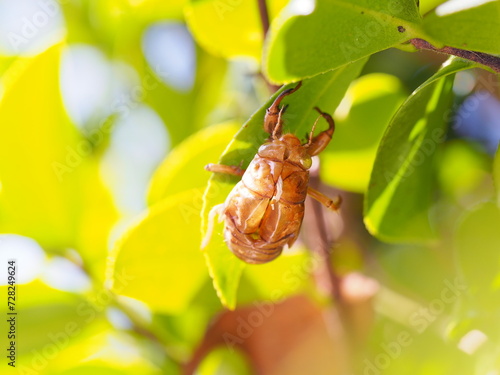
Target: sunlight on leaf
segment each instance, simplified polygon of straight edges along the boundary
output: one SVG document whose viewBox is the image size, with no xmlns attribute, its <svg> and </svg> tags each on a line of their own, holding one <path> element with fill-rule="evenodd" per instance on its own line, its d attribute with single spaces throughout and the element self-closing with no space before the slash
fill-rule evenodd
<svg viewBox="0 0 500 375">
<path fill-rule="evenodd" d="M 421 14 L 424 15 L 429 12 L 440 4 L 445 2 L 448 0 L 420 0 L 419 3 L 419 9 Z"/>
<path fill-rule="evenodd" d="M 238 0 L 234 1 L 226 0 L 190 0 L 186 8 L 186 20 L 191 31 L 199 44 L 212 54 L 226 58 L 241 57 L 251 57 L 257 61 L 260 59 L 264 35 L 257 2 L 253 0 Z M 269 15 L 272 20 L 288 0 L 270 0 L 268 4 Z"/>
<path fill-rule="evenodd" d="M 235 123 L 232 122 L 208 127 L 196 133 L 188 138 L 178 146 L 172 150 L 156 171 L 151 181 L 148 196 L 148 203 L 151 205 L 171 195 L 187 190 L 195 188 L 203 188 L 206 184 L 210 176 L 209 172 L 204 171 L 204 167 L 209 161 L 216 160 L 223 151 L 238 129 Z"/>
<path fill-rule="evenodd" d="M 438 7 L 424 18 L 423 25 L 425 32 L 429 34 L 434 39 L 446 45 L 458 48 L 481 52 L 495 54 L 500 54 L 500 39 L 497 37 L 500 32 L 500 2 L 496 1 L 473 1 L 448 1 Z"/>
<path fill-rule="evenodd" d="M 108 254 L 108 245 L 109 235 L 118 218 L 118 213 L 113 200 L 111 193 L 104 185 L 99 174 L 99 158 L 91 158 L 81 166 L 82 183 L 80 184 L 82 200 L 85 204 L 85 208 L 81 213 L 77 236 L 77 248 L 85 263 L 91 272 L 93 277 L 102 282 L 105 276 L 106 261 Z"/>
<path fill-rule="evenodd" d="M 447 118 L 442 114 L 451 104 L 451 91 L 453 83 L 453 74 L 458 71 L 474 67 L 474 64 L 459 60 L 450 60 L 434 75 L 424 83 L 406 100 L 392 119 L 386 131 L 378 150 L 365 201 L 364 213 L 366 226 L 373 235 L 385 241 L 425 241 L 435 237 L 429 219 L 429 210 L 433 203 L 432 193 L 433 189 L 433 156 L 436 150 L 444 140 Z"/>
<path fill-rule="evenodd" d="M 59 67 L 61 47 L 56 46 L 31 59 L 18 59 L 9 69 L 3 78 L 6 93 L 0 102 L 0 129 L 2 133 L 0 140 L 0 227 L 1 231 L 20 234 L 36 239 L 45 248 L 57 252 L 68 247 L 77 247 L 90 271 L 99 279 L 103 280 L 105 259 L 107 255 L 107 236 L 116 219 L 116 211 L 109 193 L 103 185 L 98 172 L 100 156 L 93 154 L 93 147 L 90 141 L 82 137 L 68 119 L 59 88 Z"/>
<path fill-rule="evenodd" d="M 153 22 L 158 20 L 173 19 L 183 19 L 183 10 L 188 0 L 171 0 L 167 1 L 157 0 L 128 0 L 134 13 L 144 22 Z"/>
<path fill-rule="evenodd" d="M 320 165 L 322 178 L 325 182 L 345 190 L 363 193 L 367 188 L 378 145 L 382 137 L 384 131 L 393 115 L 406 96 L 400 81 L 395 76 L 379 73 L 375 73 L 363 76 L 352 83 L 343 102 L 335 113 L 336 125 L 335 133 L 327 149 L 321 155 L 323 161 Z M 345 103 L 347 109 L 343 108 Z"/>
<path fill-rule="evenodd" d="M 107 322 L 97 322 L 89 332 L 81 332 L 82 339 L 68 346 L 62 346 L 56 361 L 52 361 L 44 373 L 62 375 L 84 375 L 88 374 L 99 375 L 130 375 L 134 374 L 157 375 L 163 374 L 158 365 L 153 363 L 153 359 L 151 355 L 139 340 L 123 332 L 117 331 Z M 167 359 L 166 370 L 168 374 L 177 374 L 178 370 L 169 366 Z M 168 373 L 170 369 L 174 371 Z"/>
<path fill-rule="evenodd" d="M 277 83 L 295 81 L 337 68 L 343 65 L 357 60 L 379 51 L 392 47 L 416 37 L 420 37 L 420 17 L 414 0 L 397 0 L 389 2 L 381 2 L 374 0 L 358 0 L 354 1 L 336 0 L 317 0 L 314 12 L 309 15 L 301 16 L 285 10 L 273 24 L 264 59 L 264 70 L 270 80 Z"/>
<path fill-rule="evenodd" d="M 146 303 L 154 310 L 170 313 L 178 313 L 185 309 L 206 278 L 207 274 L 203 258 L 199 250 L 200 238 L 199 230 L 192 230 L 199 227 L 202 189 L 192 189 L 169 197 L 150 209 L 138 224 L 129 229 L 116 244 L 114 252 L 115 256 L 113 276 L 113 288 L 116 293 L 135 298 Z M 121 274 L 127 275 L 132 281 L 125 283 L 120 283 Z"/>
<path fill-rule="evenodd" d="M 74 193 L 77 189 L 79 175 L 78 168 L 82 162 L 82 139 L 69 121 L 63 106 L 58 86 L 59 74 L 60 46 L 56 46 L 35 57 L 18 59 L 7 71 L 2 81 L 5 91 L 0 103 L 0 177 L 2 187 L 0 194 L 0 231 L 14 233 L 34 238 L 44 246 L 54 248 L 73 246 L 80 202 L 75 200 Z"/>
<path fill-rule="evenodd" d="M 224 347 L 211 351 L 203 360 L 200 364 L 196 372 L 197 375 L 231 374 L 246 375 L 252 375 L 251 369 L 246 357 L 242 355 L 239 351 L 235 351 Z"/>
</svg>

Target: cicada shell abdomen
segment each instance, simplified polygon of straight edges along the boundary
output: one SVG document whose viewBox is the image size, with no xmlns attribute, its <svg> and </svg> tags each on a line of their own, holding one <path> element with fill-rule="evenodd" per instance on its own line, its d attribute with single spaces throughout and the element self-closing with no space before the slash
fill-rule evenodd
<svg viewBox="0 0 500 375">
<path fill-rule="evenodd" d="M 284 159 L 287 154 L 287 144 L 279 140 L 263 145 L 243 176 L 242 180 L 237 184 L 226 200 L 225 207 L 226 224 L 224 234 L 226 242 L 233 253 L 245 262 L 257 264 L 269 262 L 280 255 L 285 245 L 291 246 L 295 241 L 299 232 L 304 212 L 304 203 L 307 192 L 308 178 L 308 171 L 300 165 L 294 165 Z"/>
</svg>

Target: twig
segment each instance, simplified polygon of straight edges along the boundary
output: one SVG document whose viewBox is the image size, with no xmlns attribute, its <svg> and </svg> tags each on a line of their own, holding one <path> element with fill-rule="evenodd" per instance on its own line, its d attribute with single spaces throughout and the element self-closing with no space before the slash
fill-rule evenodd
<svg viewBox="0 0 500 375">
<path fill-rule="evenodd" d="M 263 33 L 263 39 L 265 40 L 267 36 L 269 29 L 270 23 L 269 18 L 269 14 L 266 2 L 266 0 L 257 0 L 258 4 L 259 12 L 261 20 Z M 273 83 L 269 82 L 265 76 L 261 73 L 260 74 L 260 75 L 264 80 L 267 86 L 271 93 L 273 93 L 277 91 L 281 86 L 274 85 Z"/>
<path fill-rule="evenodd" d="M 330 243 L 327 230 L 325 224 L 324 209 L 320 203 L 313 199 L 310 199 L 310 205 L 312 208 L 312 214 L 308 221 L 310 228 L 316 228 L 319 241 L 310 244 L 311 251 L 313 251 L 318 257 L 321 263 L 320 266 L 321 267 L 320 272 L 321 282 L 327 285 L 327 287 L 334 301 L 339 302 L 341 298 L 340 285 L 340 279 L 336 274 L 333 268 L 331 260 L 331 255 L 329 250 L 332 244 Z M 310 186 L 317 189 L 320 187 L 320 181 L 319 176 L 313 170 L 310 177 Z"/>
<path fill-rule="evenodd" d="M 418 49 L 429 50 L 449 55 L 453 55 L 462 58 L 473 61 L 486 66 L 498 73 L 500 73 L 500 58 L 489 54 L 467 50 L 460 49 L 452 47 L 446 46 L 442 48 L 437 48 L 428 42 L 422 39 L 415 38 L 410 40 L 410 43 Z"/>
<path fill-rule="evenodd" d="M 257 0 L 258 2 L 259 11 L 263 29 L 264 38 L 266 37 L 268 32 L 270 23 L 269 20 L 269 15 L 267 7 L 266 0 Z"/>
</svg>

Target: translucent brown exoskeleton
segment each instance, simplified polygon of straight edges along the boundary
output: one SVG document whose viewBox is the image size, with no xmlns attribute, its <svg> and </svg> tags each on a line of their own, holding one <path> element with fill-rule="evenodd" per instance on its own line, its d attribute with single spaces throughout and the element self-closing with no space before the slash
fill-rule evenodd
<svg viewBox="0 0 500 375">
<path fill-rule="evenodd" d="M 313 126 L 307 142 L 303 144 L 294 134 L 282 134 L 282 116 L 287 106 L 279 106 L 283 99 L 300 88 L 301 82 L 295 88 L 285 90 L 279 94 L 267 111 L 264 120 L 264 130 L 271 135 L 266 142 L 262 145 L 246 170 L 237 167 L 218 164 L 208 164 L 206 170 L 218 173 L 226 173 L 243 177 L 230 193 L 224 203 L 213 207 L 209 214 L 207 234 L 201 248 L 206 246 L 213 229 L 213 223 L 216 213 L 220 215 L 221 220 L 225 220 L 224 238 L 227 245 L 236 256 L 247 263 L 258 264 L 269 262 L 280 255 L 285 245 L 291 246 L 296 240 L 303 220 L 305 199 L 308 194 L 332 210 L 338 210 L 341 202 L 340 196 L 333 200 L 308 186 L 309 180 L 309 172 L 312 162 L 311 157 L 317 155 L 324 150 L 330 141 L 335 129 L 333 118 L 316 107 L 315 110 L 328 122 L 329 128 L 315 136 L 313 134 L 316 122 Z"/>
</svg>

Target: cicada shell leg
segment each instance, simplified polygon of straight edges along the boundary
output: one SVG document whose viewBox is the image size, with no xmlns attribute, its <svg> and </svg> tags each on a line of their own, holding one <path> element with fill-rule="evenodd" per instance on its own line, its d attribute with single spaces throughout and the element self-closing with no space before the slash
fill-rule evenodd
<svg viewBox="0 0 500 375">
<path fill-rule="evenodd" d="M 302 83 L 303 82 L 299 82 L 298 85 L 293 88 L 285 90 L 278 95 L 270 107 L 266 110 L 266 114 L 264 118 L 264 130 L 268 133 L 274 138 L 278 138 L 281 136 L 282 124 L 282 119 L 281 117 L 285 107 L 280 107 L 281 101 L 287 96 L 293 93 L 301 87 Z"/>
<path fill-rule="evenodd" d="M 307 149 L 309 155 L 314 156 L 320 153 L 326 148 L 330 141 L 333 135 L 335 128 L 335 124 L 333 119 L 330 115 L 326 113 L 321 111 L 318 107 L 313 108 L 319 112 L 320 116 L 324 118 L 329 124 L 329 128 L 326 130 L 320 133 L 315 137 L 312 137 L 312 131 L 309 141 L 305 146 Z"/>
<path fill-rule="evenodd" d="M 214 164 L 210 163 L 205 166 L 205 170 L 216 173 L 221 173 L 228 174 L 241 177 L 245 172 L 246 171 L 240 167 L 242 166 L 232 166 L 220 164 Z"/>
<path fill-rule="evenodd" d="M 213 206 L 209 213 L 208 218 L 208 222 L 207 231 L 204 238 L 203 239 L 201 245 L 201 249 L 203 250 L 208 244 L 212 236 L 214 225 L 215 216 L 219 214 L 219 222 L 223 221 L 223 217 L 225 210 L 225 203 L 222 203 L 217 205 Z"/>
<path fill-rule="evenodd" d="M 308 189 L 307 193 L 313 198 L 325 206 L 325 207 L 334 211 L 339 211 L 342 200 L 341 196 L 336 196 L 338 197 L 334 200 L 330 199 L 330 198 L 322 193 L 311 187 L 308 187 Z"/>
</svg>

